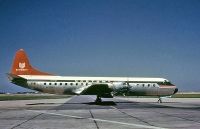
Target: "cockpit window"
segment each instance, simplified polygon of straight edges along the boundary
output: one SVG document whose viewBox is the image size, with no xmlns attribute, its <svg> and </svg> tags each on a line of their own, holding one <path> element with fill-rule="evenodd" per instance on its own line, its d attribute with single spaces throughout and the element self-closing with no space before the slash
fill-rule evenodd
<svg viewBox="0 0 200 129">
<path fill-rule="evenodd" d="M 172 85 L 172 86 L 174 85 L 170 82 L 166 80 L 163 82 L 158 82 L 159 85 Z"/>
</svg>

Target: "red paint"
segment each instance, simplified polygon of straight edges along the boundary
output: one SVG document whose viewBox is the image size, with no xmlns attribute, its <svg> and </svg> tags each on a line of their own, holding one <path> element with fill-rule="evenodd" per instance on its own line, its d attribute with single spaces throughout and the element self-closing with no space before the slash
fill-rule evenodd
<svg viewBox="0 0 200 129">
<path fill-rule="evenodd" d="M 159 85 L 160 88 L 176 88 L 176 86 L 172 85 Z"/>
<path fill-rule="evenodd" d="M 13 64 L 11 69 L 11 73 L 15 75 L 51 75 L 51 74 L 44 72 L 42 72 L 38 70 L 31 66 L 30 62 L 29 61 L 28 57 L 23 49 L 21 49 L 17 51 L 15 57 L 13 61 Z"/>
</svg>

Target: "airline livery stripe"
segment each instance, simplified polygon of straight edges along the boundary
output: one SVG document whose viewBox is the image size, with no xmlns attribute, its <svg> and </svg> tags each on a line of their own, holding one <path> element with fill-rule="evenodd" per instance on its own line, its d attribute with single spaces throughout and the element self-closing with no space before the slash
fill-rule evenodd
<svg viewBox="0 0 200 129">
<path fill-rule="evenodd" d="M 159 85 L 160 88 L 176 88 L 176 86 L 168 85 Z"/>
<path fill-rule="evenodd" d="M 173 89 L 177 87 L 171 87 L 165 86 L 167 87 L 159 87 L 164 89 L 165 88 L 169 88 Z"/>
</svg>

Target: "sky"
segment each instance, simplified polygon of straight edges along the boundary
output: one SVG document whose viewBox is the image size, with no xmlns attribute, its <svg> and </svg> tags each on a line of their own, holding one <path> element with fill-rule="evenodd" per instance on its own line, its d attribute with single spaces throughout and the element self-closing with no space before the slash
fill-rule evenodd
<svg viewBox="0 0 200 129">
<path fill-rule="evenodd" d="M 17 50 L 23 48 L 29 56 L 31 64 L 38 69 L 58 75 L 75 76 L 111 76 L 134 77 L 161 77 L 169 80 L 178 87 L 180 91 L 200 91 L 200 81 L 199 77 L 200 73 L 200 4 L 199 0 L 129 0 L 0 0 L 0 91 L 13 92 L 26 91 L 26 89 L 14 85 L 9 82 L 6 75 L 10 71 L 13 58 Z"/>
</svg>

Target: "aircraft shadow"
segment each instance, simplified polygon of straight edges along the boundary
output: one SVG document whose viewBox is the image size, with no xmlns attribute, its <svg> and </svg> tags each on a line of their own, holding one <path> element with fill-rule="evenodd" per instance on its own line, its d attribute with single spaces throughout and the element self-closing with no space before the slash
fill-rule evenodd
<svg viewBox="0 0 200 129">
<path fill-rule="evenodd" d="M 196 110 L 200 110 L 200 106 L 197 105 L 193 107 L 180 107 L 172 106 L 165 104 L 165 102 L 162 104 L 162 103 L 159 104 L 155 102 L 156 103 L 149 102 L 151 103 L 145 102 L 138 102 L 130 101 L 115 99 L 113 101 L 111 100 L 103 101 L 100 103 L 93 102 L 95 101 L 93 100 L 85 97 L 73 97 L 71 100 L 64 103 L 30 103 L 25 105 L 34 106 L 30 108 L 34 108 L 41 107 L 41 109 L 45 108 L 49 106 L 49 109 L 52 110 L 66 110 L 87 109 L 113 109 L 113 107 L 117 108 L 118 109 L 132 109 L 147 108 L 145 109 L 157 108 L 176 109 L 187 109 Z M 179 102 L 166 102 L 167 103 L 173 103 L 177 104 Z M 33 107 L 36 106 L 38 106 L 37 107 Z M 55 106 L 58 105 L 60 106 Z"/>
<path fill-rule="evenodd" d="M 109 106 L 112 106 L 117 104 L 113 101 L 104 101 L 102 102 L 98 103 L 100 102 L 94 102 L 82 103 L 82 104 L 95 105 Z"/>
</svg>

